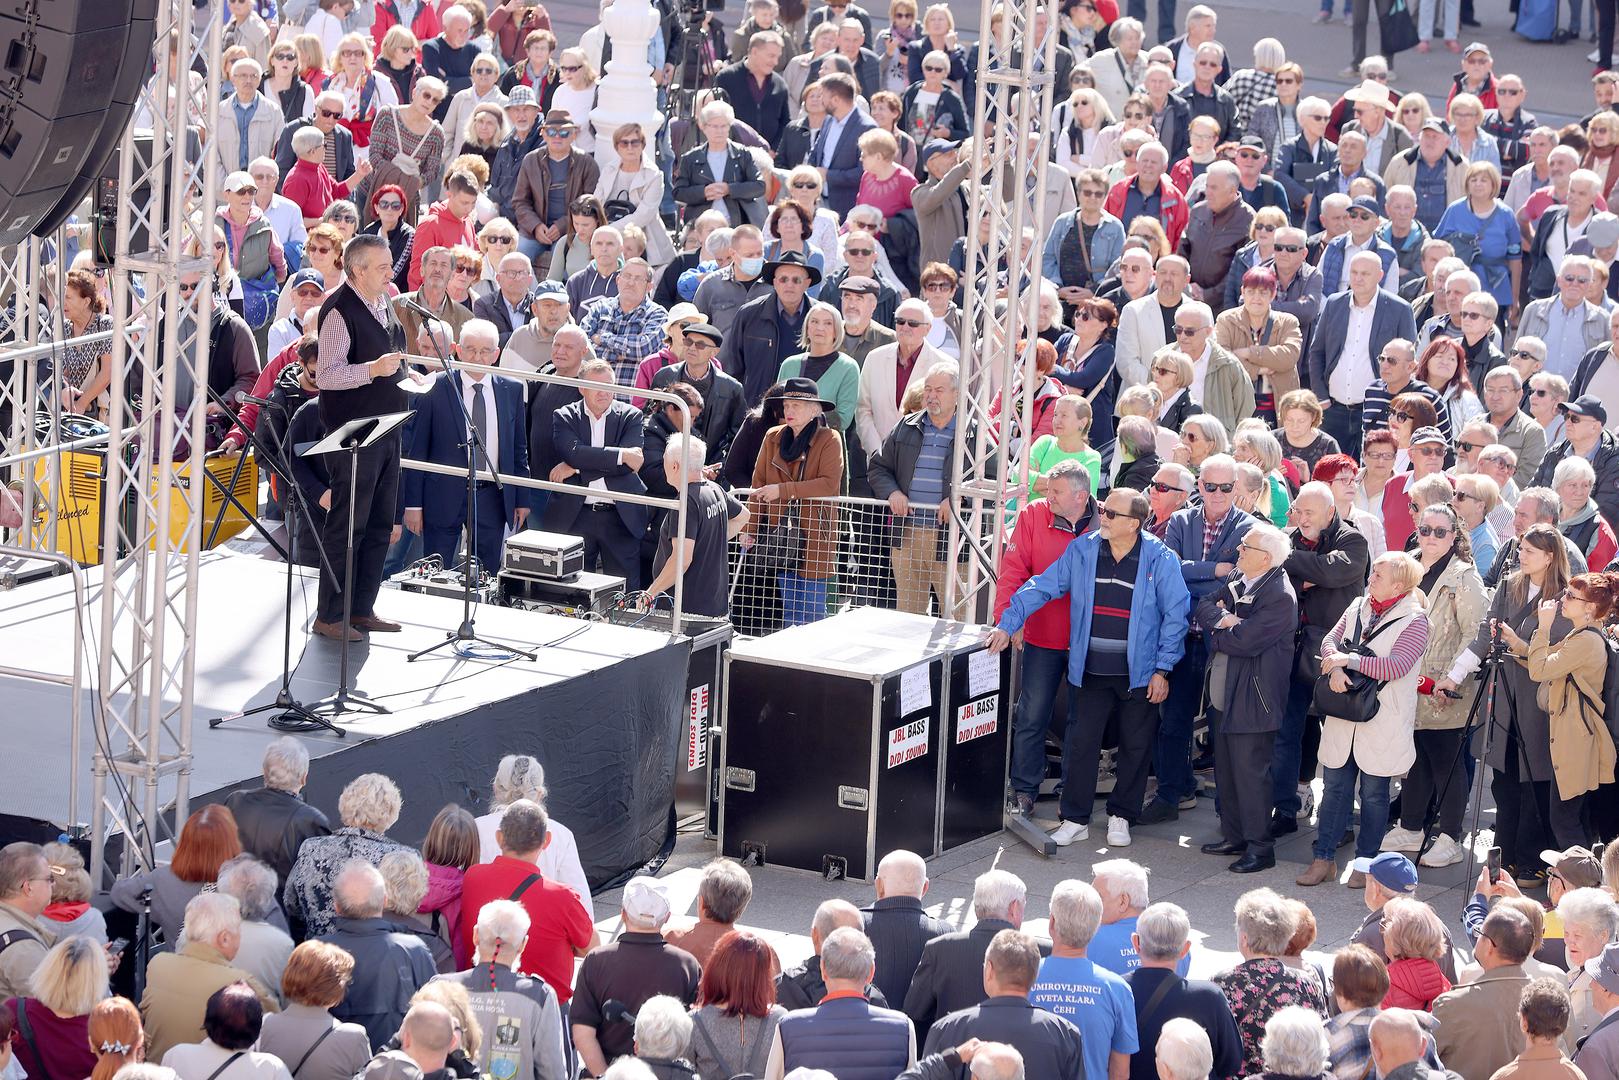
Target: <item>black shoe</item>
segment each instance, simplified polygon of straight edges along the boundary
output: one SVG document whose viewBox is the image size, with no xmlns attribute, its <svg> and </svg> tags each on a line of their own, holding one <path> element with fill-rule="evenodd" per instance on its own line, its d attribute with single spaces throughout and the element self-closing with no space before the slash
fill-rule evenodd
<svg viewBox="0 0 1619 1080">
<path fill-rule="evenodd" d="M 1200 849 L 1204 854 L 1215 855 L 1234 855 L 1241 854 L 1247 850 L 1246 843 L 1236 843 L 1222 840 L 1203 844 Z"/>
<path fill-rule="evenodd" d="M 1341 849 L 1353 843 L 1355 836 L 1354 830 L 1351 829 L 1346 831 L 1337 844 L 1337 848 Z"/>
<path fill-rule="evenodd" d="M 1180 811 L 1176 805 L 1160 798 L 1153 798 L 1143 810 L 1138 820 L 1139 824 L 1154 824 L 1178 820 Z"/>
<path fill-rule="evenodd" d="M 1193 772 L 1205 772 L 1212 771 L 1215 767 L 1215 758 L 1212 750 L 1206 750 L 1197 755 L 1192 764 Z"/>
<path fill-rule="evenodd" d="M 1271 834 L 1274 837 L 1296 833 L 1299 827 L 1295 816 L 1281 811 L 1273 812 L 1270 828 Z"/>
<path fill-rule="evenodd" d="M 1277 864 L 1274 855 L 1263 855 L 1247 854 L 1231 864 L 1228 869 L 1233 873 L 1242 874 L 1253 873 L 1272 868 Z"/>
<path fill-rule="evenodd" d="M 1460 25 L 1472 28 L 1477 28 L 1482 26 L 1482 23 L 1476 19 L 1463 17 L 1460 21 Z"/>
</svg>

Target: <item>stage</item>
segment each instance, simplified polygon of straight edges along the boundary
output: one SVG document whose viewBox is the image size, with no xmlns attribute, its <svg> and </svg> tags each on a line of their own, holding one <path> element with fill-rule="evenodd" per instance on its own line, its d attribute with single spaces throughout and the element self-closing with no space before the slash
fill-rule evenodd
<svg viewBox="0 0 1619 1080">
<path fill-rule="evenodd" d="M 333 818 L 341 788 L 359 773 L 383 772 L 399 783 L 405 804 L 393 837 L 417 845 L 442 805 L 455 801 L 478 815 L 486 811 L 494 768 L 503 753 L 530 752 L 546 766 L 550 810 L 574 831 L 586 873 L 597 887 L 657 854 L 671 830 L 675 768 L 681 745 L 689 640 L 640 629 L 496 607 L 477 608 L 478 634 L 539 651 L 537 662 L 461 659 L 446 649 L 410 664 L 405 656 L 441 640 L 461 619 L 461 602 L 385 588 L 377 614 L 404 624 L 401 634 L 375 634 L 349 647 L 354 687 L 393 711 L 385 716 L 354 712 L 339 719 L 345 738 L 321 732 L 300 736 L 312 758 L 306 798 Z M 274 700 L 281 678 L 285 564 L 221 550 L 203 555 L 199 578 L 190 800 L 192 808 L 258 785 L 262 748 L 275 733 L 264 713 L 210 730 L 207 720 Z M 71 761 L 69 693 L 65 687 L 0 676 L 0 744 L 5 750 L 0 813 L 68 824 L 70 767 L 80 772 L 79 822 L 88 822 L 101 568 L 87 575 L 86 641 L 75 643 L 70 579 L 62 576 L 0 593 L 0 650 L 16 664 L 48 673 L 71 673 L 74 647 L 85 649 L 86 688 L 82 761 Z M 294 570 L 292 692 L 307 705 L 331 692 L 337 683 L 340 644 L 306 633 L 317 590 L 314 572 Z M 173 779 L 162 792 L 165 805 L 172 801 Z"/>
</svg>

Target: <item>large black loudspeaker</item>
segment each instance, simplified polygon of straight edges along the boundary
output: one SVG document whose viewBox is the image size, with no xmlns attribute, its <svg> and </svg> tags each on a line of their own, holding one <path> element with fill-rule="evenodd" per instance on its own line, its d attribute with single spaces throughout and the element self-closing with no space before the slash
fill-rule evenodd
<svg viewBox="0 0 1619 1080">
<path fill-rule="evenodd" d="M 51 232 L 72 212 L 117 146 L 151 66 L 157 0 L 0 0 L 0 244 Z"/>
</svg>

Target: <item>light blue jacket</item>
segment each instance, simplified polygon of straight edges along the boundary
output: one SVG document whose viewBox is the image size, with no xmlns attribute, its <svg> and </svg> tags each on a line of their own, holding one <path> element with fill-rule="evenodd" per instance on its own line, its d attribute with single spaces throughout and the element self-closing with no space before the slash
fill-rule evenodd
<svg viewBox="0 0 1619 1080">
<path fill-rule="evenodd" d="M 1132 599 L 1128 649 L 1129 680 L 1132 690 L 1146 686 L 1154 672 L 1172 670 L 1183 654 L 1191 599 L 1183 577 L 1180 559 L 1159 539 L 1144 531 L 1140 535 L 1141 551 Z M 1094 584 L 1099 544 L 1103 542 L 1099 531 L 1078 536 L 1048 569 L 1025 583 L 1013 595 L 998 627 L 1009 634 L 1017 632 L 1031 614 L 1058 596 L 1069 595 L 1071 622 L 1068 682 L 1082 686 L 1091 631 Z"/>
</svg>

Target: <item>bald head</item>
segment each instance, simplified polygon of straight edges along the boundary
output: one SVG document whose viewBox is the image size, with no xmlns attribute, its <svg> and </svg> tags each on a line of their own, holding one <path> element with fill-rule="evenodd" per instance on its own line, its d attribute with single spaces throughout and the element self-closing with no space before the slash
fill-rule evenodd
<svg viewBox="0 0 1619 1080">
<path fill-rule="evenodd" d="M 1010 1045 L 996 1042 L 981 1042 L 973 1054 L 970 1073 L 973 1080 L 1024 1080 L 1025 1074 L 1024 1062 L 1019 1051 Z"/>
<path fill-rule="evenodd" d="M 923 897 L 928 887 L 928 878 L 924 860 L 918 854 L 902 849 L 888 853 L 879 864 L 876 885 L 879 898 L 898 896 Z"/>
<path fill-rule="evenodd" d="M 1378 1072 L 1385 1076 L 1398 1067 L 1419 1060 L 1425 1051 L 1426 1041 L 1424 1033 L 1415 1013 L 1401 1008 L 1391 1008 L 1379 1013 L 1370 1025 L 1371 1048 Z"/>
<path fill-rule="evenodd" d="M 425 1075 L 444 1069 L 448 1054 L 456 1048 L 457 1034 L 453 1017 L 444 1006 L 435 1002 L 423 1001 L 412 1005 L 401 1024 L 399 1033 L 401 1050 L 415 1062 Z"/>
<path fill-rule="evenodd" d="M 386 897 L 386 883 L 378 869 L 367 860 L 356 858 L 345 864 L 339 873 L 333 888 L 334 907 L 338 915 L 353 918 L 375 918 L 383 913 Z"/>
</svg>

